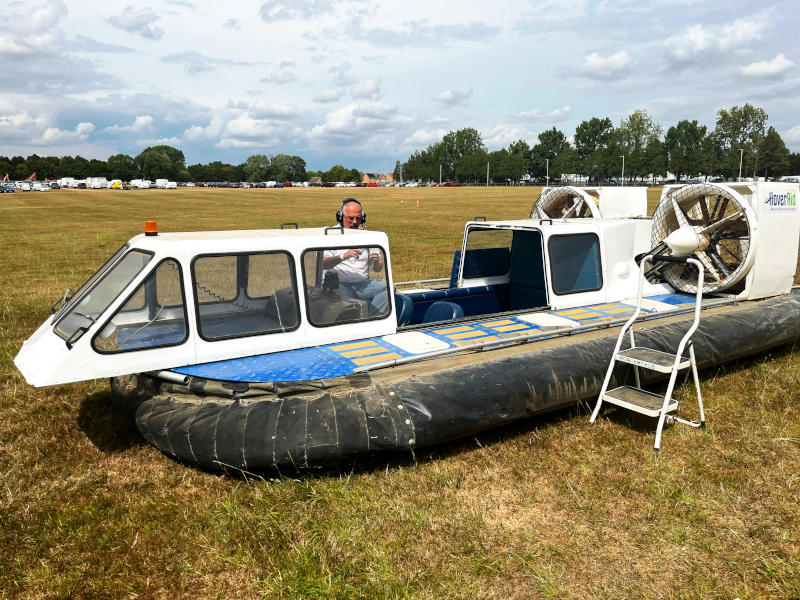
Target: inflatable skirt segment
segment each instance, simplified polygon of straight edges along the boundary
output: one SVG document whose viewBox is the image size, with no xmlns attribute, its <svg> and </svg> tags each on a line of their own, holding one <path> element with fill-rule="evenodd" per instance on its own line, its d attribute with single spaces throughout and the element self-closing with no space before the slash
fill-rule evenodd
<svg viewBox="0 0 800 600">
<path fill-rule="evenodd" d="M 144 438 L 167 455 L 208 469 L 257 471 L 277 469 L 331 468 L 356 458 L 387 451 L 405 451 L 444 442 L 591 399 L 598 395 L 619 331 L 614 328 L 485 351 L 435 359 L 353 376 L 305 382 L 258 384 L 190 379 L 187 385 L 172 383 L 143 374 L 112 379 L 112 390 L 121 409 L 131 415 Z M 693 340 L 699 367 L 708 367 L 800 340 L 800 289 L 786 296 L 706 310 Z M 673 353 L 690 322 L 691 316 L 648 320 L 636 326 L 637 344 Z M 633 378 L 631 368 L 623 366 L 615 373 L 616 385 Z"/>
</svg>

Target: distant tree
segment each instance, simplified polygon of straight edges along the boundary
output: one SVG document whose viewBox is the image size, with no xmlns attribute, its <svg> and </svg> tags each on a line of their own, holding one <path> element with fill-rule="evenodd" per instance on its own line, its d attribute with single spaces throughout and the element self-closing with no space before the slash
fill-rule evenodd
<svg viewBox="0 0 800 600">
<path fill-rule="evenodd" d="M 488 160 L 490 164 L 490 178 L 496 182 L 518 182 L 526 171 L 524 159 L 522 153 L 512 153 L 506 149 L 502 149 L 488 154 Z"/>
<path fill-rule="evenodd" d="M 322 178 L 324 182 L 347 182 L 351 181 L 351 171 L 340 164 L 336 164 L 322 174 Z"/>
<path fill-rule="evenodd" d="M 652 176 L 654 184 L 656 176 L 665 176 L 667 172 L 667 154 L 665 148 L 665 143 L 656 138 L 650 140 L 645 148 L 644 157 L 644 167 L 646 172 Z"/>
<path fill-rule="evenodd" d="M 508 151 L 510 155 L 520 157 L 522 160 L 522 166 L 523 168 L 522 175 L 531 173 L 532 165 L 532 152 L 531 148 L 527 142 L 521 139 L 509 144 Z"/>
<path fill-rule="evenodd" d="M 650 117 L 645 109 L 637 109 L 627 118 L 622 120 L 616 131 L 617 139 L 621 148 L 621 155 L 625 156 L 626 174 L 633 179 L 647 176 L 650 172 L 645 165 L 645 151 L 649 142 L 653 140 L 658 140 L 664 129 Z"/>
<path fill-rule="evenodd" d="M 180 174 L 185 168 L 185 158 L 182 151 L 173 147 L 165 145 L 158 145 L 160 146 L 149 147 L 142 151 L 134 160 L 138 172 L 143 178 L 153 180 L 161 178 L 173 180 L 177 180 Z"/>
<path fill-rule="evenodd" d="M 489 154 L 482 148 L 478 148 L 471 153 L 461 157 L 456 167 L 455 176 L 455 181 L 473 183 L 485 181 L 487 164 L 489 161 Z"/>
<path fill-rule="evenodd" d="M 400 181 L 401 179 L 400 173 L 401 171 L 401 161 L 397 160 L 392 174 L 394 182 L 395 181 Z"/>
<path fill-rule="evenodd" d="M 721 170 L 730 178 L 738 176 L 740 161 L 742 166 L 742 175 L 755 172 L 757 159 L 756 155 L 765 134 L 765 128 L 768 116 L 764 110 L 753 106 L 748 103 L 742 107 L 734 106 L 729 110 L 719 109 L 713 137 L 721 159 Z"/>
<path fill-rule="evenodd" d="M 572 174 L 576 174 L 580 172 L 580 160 L 576 150 L 571 145 L 567 143 L 562 149 L 555 159 L 550 162 L 550 181 L 560 178 L 564 175 Z"/>
<path fill-rule="evenodd" d="M 682 120 L 675 126 L 669 128 L 665 137 L 665 149 L 667 156 L 667 164 L 669 169 L 679 181 L 685 176 L 693 176 L 702 172 L 706 173 L 710 171 L 707 157 L 708 145 L 705 141 L 707 136 L 707 127 L 699 125 L 697 120 L 690 121 Z"/>
<path fill-rule="evenodd" d="M 268 156 L 261 154 L 255 154 L 247 158 L 242 167 L 246 181 L 251 182 L 264 181 L 269 171 L 271 164 L 271 162 Z"/>
<path fill-rule="evenodd" d="M 272 158 L 271 169 L 273 177 L 278 181 L 292 181 L 296 182 L 303 181 L 307 181 L 306 165 L 304 159 L 296 155 L 277 154 Z"/>
<path fill-rule="evenodd" d="M 565 135 L 559 130 L 554 127 L 552 129 L 541 132 L 538 136 L 538 141 L 531 150 L 531 168 L 530 173 L 537 177 L 544 177 L 549 171 L 551 179 L 561 175 L 554 175 L 554 161 L 569 145 Z M 548 159 L 550 165 L 550 169 L 548 172 Z"/>
<path fill-rule="evenodd" d="M 574 138 L 575 148 L 581 160 L 586 160 L 590 155 L 607 146 L 613 127 L 611 120 L 607 118 L 600 119 L 595 117 L 589 120 L 581 122 L 577 127 Z"/>
<path fill-rule="evenodd" d="M 791 153 L 789 159 L 790 164 L 789 167 L 789 173 L 795 175 L 800 175 L 800 153 Z"/>
<path fill-rule="evenodd" d="M 781 137 L 775 129 L 770 126 L 759 148 L 757 156 L 759 164 L 758 171 L 765 177 L 778 177 L 789 174 L 789 169 L 791 165 L 790 156 L 790 152 Z"/>
</svg>

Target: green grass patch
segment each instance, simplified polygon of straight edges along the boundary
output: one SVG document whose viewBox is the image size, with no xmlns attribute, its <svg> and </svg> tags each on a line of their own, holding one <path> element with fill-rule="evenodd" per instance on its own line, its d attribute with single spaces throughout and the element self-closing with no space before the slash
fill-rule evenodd
<svg viewBox="0 0 800 600">
<path fill-rule="evenodd" d="M 526 218 L 539 188 L 358 189 L 77 191 L 2 196 L 0 287 L 0 598 L 650 598 L 799 598 L 800 594 L 800 348 L 787 347 L 701 373 L 709 427 L 704 431 L 667 426 L 661 453 L 652 452 L 653 427 L 610 412 L 590 427 L 586 405 L 406 455 L 392 455 L 339 474 L 229 477 L 203 471 L 172 461 L 148 445 L 111 405 L 106 380 L 36 390 L 23 382 L 11 359 L 68 286 L 75 288 L 148 220 L 157 220 L 161 231 L 266 228 L 297 220 L 302 226 L 331 225 L 343 197 L 353 193 L 364 203 L 370 227 L 388 232 L 395 280 L 447 276 L 466 221 L 476 216 L 507 219 Z M 649 192 L 651 212 L 660 191 Z M 681 391 L 691 401 L 690 385 Z"/>
</svg>

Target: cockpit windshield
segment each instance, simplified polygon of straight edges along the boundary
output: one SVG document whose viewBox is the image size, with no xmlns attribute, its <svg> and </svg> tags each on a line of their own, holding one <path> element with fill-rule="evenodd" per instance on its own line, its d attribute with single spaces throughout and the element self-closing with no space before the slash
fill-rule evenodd
<svg viewBox="0 0 800 600">
<path fill-rule="evenodd" d="M 54 331 L 65 340 L 71 340 L 80 329 L 87 330 L 106 309 L 142 270 L 152 258 L 152 254 L 139 250 L 131 250 L 120 259 L 119 257 L 128 249 L 126 245 L 121 249 L 94 274 L 59 312 L 56 316 L 57 321 Z"/>
</svg>

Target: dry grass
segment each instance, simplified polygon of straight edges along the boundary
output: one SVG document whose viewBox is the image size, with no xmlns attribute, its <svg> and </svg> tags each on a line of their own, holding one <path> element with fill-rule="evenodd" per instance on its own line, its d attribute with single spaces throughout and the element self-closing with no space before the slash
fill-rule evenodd
<svg viewBox="0 0 800 600">
<path fill-rule="evenodd" d="M 341 474 L 233 479 L 175 463 L 152 448 L 111 408 L 105 380 L 38 390 L 25 385 L 10 359 L 67 286 L 76 286 L 125 240 L 139 232 L 145 219 L 157 219 L 162 230 L 261 228 L 297 220 L 303 225 L 327 225 L 347 190 L 285 190 L 72 191 L 1 196 L 0 335 L 0 597 L 7 598 L 475 598 L 736 598 L 800 598 L 800 348 L 787 348 L 702 373 L 709 428 L 701 432 L 668 427 L 661 454 L 652 453 L 652 426 L 614 413 L 590 427 L 585 406 L 525 422 L 408 456 L 390 456 Z M 389 233 L 396 279 L 407 279 L 445 274 L 467 217 L 524 218 L 539 190 L 529 188 L 457 189 L 356 189 L 373 226 Z"/>
</svg>

